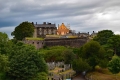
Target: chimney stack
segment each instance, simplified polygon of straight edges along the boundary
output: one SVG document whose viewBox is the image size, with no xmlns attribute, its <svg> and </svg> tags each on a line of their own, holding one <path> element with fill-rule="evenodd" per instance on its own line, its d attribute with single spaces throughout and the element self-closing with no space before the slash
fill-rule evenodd
<svg viewBox="0 0 120 80">
<path fill-rule="evenodd" d="M 34 25 L 34 22 L 31 23 Z"/>
</svg>

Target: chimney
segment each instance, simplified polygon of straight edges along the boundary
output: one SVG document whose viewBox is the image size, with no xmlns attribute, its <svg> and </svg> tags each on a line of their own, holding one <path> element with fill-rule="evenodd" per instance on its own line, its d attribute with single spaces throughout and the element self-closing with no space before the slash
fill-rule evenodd
<svg viewBox="0 0 120 80">
<path fill-rule="evenodd" d="M 34 25 L 34 22 L 31 23 Z"/>
<path fill-rule="evenodd" d="M 46 24 L 46 22 L 43 22 L 43 24 Z"/>
<path fill-rule="evenodd" d="M 89 31 L 88 34 L 89 36 Z"/>
<path fill-rule="evenodd" d="M 36 24 L 37 26 L 37 21 Z"/>
</svg>

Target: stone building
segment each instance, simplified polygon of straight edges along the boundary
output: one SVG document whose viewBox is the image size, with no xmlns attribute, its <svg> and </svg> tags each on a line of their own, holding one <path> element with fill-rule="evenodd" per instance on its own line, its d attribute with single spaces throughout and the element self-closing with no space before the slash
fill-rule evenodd
<svg viewBox="0 0 120 80">
<path fill-rule="evenodd" d="M 69 27 L 68 29 L 64 24 L 63 22 L 60 26 L 58 24 L 57 35 L 64 35 L 68 34 L 70 30 L 69 31 Z"/>
<path fill-rule="evenodd" d="M 70 30 L 70 26 L 69 25 L 65 26 L 63 22 L 60 26 L 58 24 L 58 30 L 57 28 L 55 24 L 54 24 L 43 22 L 43 24 L 37 24 L 37 21 L 35 25 L 32 21 L 32 25 L 33 24 L 35 28 L 34 29 L 34 34 L 32 38 L 25 38 L 24 42 L 27 44 L 31 44 L 33 45 L 38 49 L 43 48 L 45 46 L 66 46 L 75 47 L 79 47 L 86 43 L 88 41 L 89 33 L 81 33 L 77 34 L 73 32 L 75 31 Z"/>
<path fill-rule="evenodd" d="M 34 29 L 34 33 L 33 37 L 45 37 L 45 35 L 56 35 L 57 33 L 57 28 L 55 24 L 54 24 L 43 22 L 43 24 L 37 24 L 37 21 L 35 25 L 32 21 L 32 25 L 33 24 L 35 28 Z"/>
</svg>

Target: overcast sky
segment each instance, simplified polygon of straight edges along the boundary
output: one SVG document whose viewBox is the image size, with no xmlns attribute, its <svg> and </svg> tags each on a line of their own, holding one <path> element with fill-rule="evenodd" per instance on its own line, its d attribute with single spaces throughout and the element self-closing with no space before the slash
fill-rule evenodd
<svg viewBox="0 0 120 80">
<path fill-rule="evenodd" d="M 88 32 L 92 33 L 92 31 L 98 31 L 106 29 L 112 30 L 113 32 L 118 33 L 120 32 L 120 0 L 0 0 L 0 31 L 2 32 L 6 32 L 9 36 L 11 38 L 10 34 L 14 29 L 17 26 L 22 22 L 27 21 L 36 23 L 41 24 L 44 22 L 46 22 L 55 23 L 57 27 L 57 25 L 62 23 L 69 24 L 71 29 L 74 30 L 82 32 Z"/>
</svg>

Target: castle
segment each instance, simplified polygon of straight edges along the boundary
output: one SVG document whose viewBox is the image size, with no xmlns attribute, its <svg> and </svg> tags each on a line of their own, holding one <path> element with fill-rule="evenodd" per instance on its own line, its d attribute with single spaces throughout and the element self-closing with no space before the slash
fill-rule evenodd
<svg viewBox="0 0 120 80">
<path fill-rule="evenodd" d="M 25 43 L 34 45 L 37 49 L 42 48 L 45 46 L 55 46 L 59 45 L 64 46 L 79 47 L 86 43 L 88 40 L 89 33 L 74 33 L 74 31 L 70 30 L 70 25 L 67 25 L 67 28 L 66 26 L 63 22 L 60 26 L 58 23 L 58 29 L 55 24 L 52 24 L 48 22 L 49 23 L 43 22 L 43 24 L 37 24 L 37 21 L 35 25 L 32 21 L 32 23 L 34 26 L 34 31 L 33 38 L 28 38 L 26 37 L 24 41 Z"/>
</svg>

